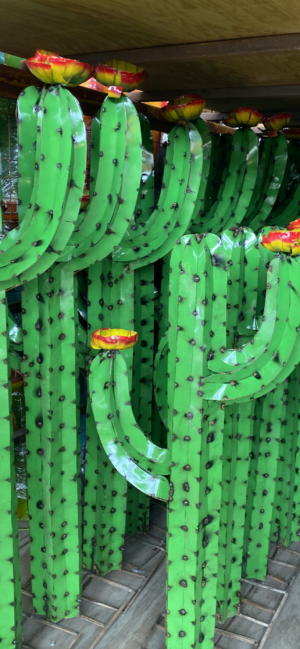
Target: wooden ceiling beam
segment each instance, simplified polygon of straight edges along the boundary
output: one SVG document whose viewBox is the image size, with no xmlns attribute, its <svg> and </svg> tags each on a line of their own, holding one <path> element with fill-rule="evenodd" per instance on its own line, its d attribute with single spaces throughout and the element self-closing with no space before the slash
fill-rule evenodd
<svg viewBox="0 0 300 649">
<path fill-rule="evenodd" d="M 279 35 L 236 39 L 232 40 L 226 40 L 162 46 L 133 49 L 94 52 L 71 55 L 69 52 L 67 55 L 92 64 L 103 62 L 106 60 L 113 59 L 125 60 L 136 64 L 143 63 L 175 62 L 196 61 L 219 57 L 228 57 L 244 55 L 282 53 L 300 51 L 300 33 L 293 34 L 283 34 Z"/>
<path fill-rule="evenodd" d="M 255 86 L 220 88 L 183 89 L 171 90 L 136 91 L 129 93 L 129 97 L 134 101 L 150 102 L 161 101 L 167 101 L 183 94 L 197 94 L 204 97 L 208 101 L 227 99 L 235 99 L 275 98 L 300 97 L 300 84 L 298 85 L 274 86 Z"/>
</svg>

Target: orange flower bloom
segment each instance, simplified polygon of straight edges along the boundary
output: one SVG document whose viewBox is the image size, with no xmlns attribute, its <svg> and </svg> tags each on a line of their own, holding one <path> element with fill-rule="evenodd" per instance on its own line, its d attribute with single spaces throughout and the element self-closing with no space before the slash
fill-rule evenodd
<svg viewBox="0 0 300 649">
<path fill-rule="evenodd" d="M 138 336 L 137 332 L 133 331 L 129 331 L 122 329 L 115 329 L 103 328 L 95 331 L 91 334 L 90 343 L 91 347 L 95 349 L 115 349 L 117 350 L 128 349 L 134 346 L 138 340 Z"/>
<path fill-rule="evenodd" d="M 206 100 L 203 100 L 200 96 L 196 95 L 183 95 L 178 98 L 168 102 L 161 110 L 162 115 L 167 119 L 173 122 L 184 121 L 191 121 L 195 120 L 199 117 L 206 105 Z"/>
<path fill-rule="evenodd" d="M 267 236 L 264 236 L 261 243 L 265 248 L 273 252 L 280 252 L 295 255 L 299 254 L 300 250 L 300 232 L 294 231 L 280 230 L 282 231 L 270 231 Z"/>
<path fill-rule="evenodd" d="M 287 127 L 291 120 L 291 113 L 286 112 L 282 112 L 284 113 L 277 114 L 270 117 L 265 117 L 263 120 L 264 125 L 267 130 L 272 132 L 273 131 L 279 131 L 283 129 L 285 127 Z"/>
<path fill-rule="evenodd" d="M 236 127 L 245 126 L 252 127 L 257 125 L 263 118 L 263 114 L 253 108 L 247 107 L 244 107 L 235 109 L 230 112 L 230 117 L 224 121 L 225 124 L 232 127 Z"/>
<path fill-rule="evenodd" d="M 45 83 L 54 84 L 59 84 L 73 86 L 80 85 L 92 76 L 94 70 L 92 65 L 74 60 L 61 57 L 56 52 L 48 52 L 44 50 L 37 50 L 35 56 L 28 59 L 25 62 L 29 70 L 39 79 Z"/>
<path fill-rule="evenodd" d="M 294 139 L 300 139 L 300 128 L 284 128 L 282 131 L 283 135 L 289 140 Z"/>
<path fill-rule="evenodd" d="M 121 88 L 126 92 L 134 91 L 148 76 L 147 72 L 141 67 L 122 61 L 112 60 L 107 62 L 104 64 L 99 64 L 95 69 L 95 76 L 98 81 L 107 87 L 112 86 L 116 86 Z"/>
</svg>

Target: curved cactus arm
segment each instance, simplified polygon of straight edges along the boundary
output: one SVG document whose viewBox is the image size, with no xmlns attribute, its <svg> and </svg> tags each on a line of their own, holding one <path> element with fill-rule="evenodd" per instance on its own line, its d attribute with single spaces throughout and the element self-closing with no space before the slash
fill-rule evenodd
<svg viewBox="0 0 300 649">
<path fill-rule="evenodd" d="M 276 209 L 272 214 L 272 211 L 268 220 L 268 226 L 277 225 L 286 226 L 290 221 L 295 220 L 299 217 L 300 209 L 299 211 L 300 189 L 300 181 L 298 176 L 298 180 L 287 197 L 285 203 Z"/>
<path fill-rule="evenodd" d="M 158 228 L 156 222 L 148 228 L 145 236 L 135 239 L 132 250 L 125 249 L 121 251 L 123 263 L 132 260 L 131 268 L 139 268 L 162 257 L 171 251 L 177 240 L 188 228 L 192 215 L 196 198 L 198 193 L 203 160 L 200 134 L 194 126 L 190 125 L 189 129 L 182 128 L 178 130 L 175 145 L 176 154 L 174 153 L 172 170 L 174 174 L 169 186 L 170 196 L 175 187 L 176 191 L 172 198 L 176 202 L 165 204 L 164 216 Z"/>
<path fill-rule="evenodd" d="M 227 221 L 230 214 L 234 209 L 239 197 L 239 191 L 243 177 L 240 169 L 244 170 L 247 152 L 246 146 L 246 133 L 238 129 L 232 138 L 232 147 L 229 164 L 227 168 L 226 180 L 222 186 L 222 192 L 220 191 L 218 195 L 218 199 L 200 221 L 198 231 L 200 232 L 215 231 L 219 231 Z"/>
<path fill-rule="evenodd" d="M 299 168 L 300 158 L 300 149 L 297 140 L 288 142 L 287 155 L 287 162 L 285 172 L 274 208 L 273 208 L 271 216 L 275 217 L 283 211 L 292 197 L 294 188 L 298 184 L 300 167 Z"/>
<path fill-rule="evenodd" d="M 259 390 L 252 394 L 250 398 L 258 398 L 265 395 L 270 391 L 275 389 L 279 384 L 286 380 L 296 367 L 300 361 L 300 334 L 299 336 L 300 326 L 294 324 L 294 330 L 290 332 L 290 337 L 288 337 L 288 331 L 286 337 L 289 342 L 288 354 L 284 357 L 280 359 L 280 371 L 266 386 L 262 386 Z M 289 260 L 292 267 L 291 275 L 294 281 L 288 288 L 292 288 L 292 291 L 294 299 L 298 294 L 298 290 L 294 287 L 299 285 L 300 280 L 299 271 L 300 269 L 299 264 L 296 258 Z M 239 403 L 243 402 L 245 398 L 240 399 L 239 399 L 237 395 L 236 399 Z M 295 312 L 297 315 L 297 307 L 294 306 Z M 289 320 L 288 326 L 291 327 L 291 321 Z M 245 397 L 247 402 L 249 396 Z"/>
<path fill-rule="evenodd" d="M 92 148 L 94 159 L 98 150 L 98 165 L 93 172 L 96 176 L 93 180 L 92 186 L 93 192 L 88 206 L 84 213 L 83 219 L 80 225 L 76 227 L 69 243 L 71 250 L 66 258 L 70 259 L 84 253 L 90 245 L 89 237 L 96 237 L 98 231 L 101 238 L 103 236 L 115 210 L 117 205 L 122 183 L 122 173 L 125 159 L 126 143 L 126 105 L 122 98 L 116 101 L 107 98 L 92 125 L 93 143 Z M 98 130 L 99 135 L 95 137 Z"/>
<path fill-rule="evenodd" d="M 153 213 L 155 208 L 154 185 L 154 171 L 153 138 L 149 120 L 143 114 L 139 114 L 139 118 L 141 126 L 142 144 L 142 176 L 138 196 L 133 215 L 128 225 L 122 241 L 130 240 L 140 235 L 143 231 L 148 220 Z"/>
<path fill-rule="evenodd" d="M 259 208 L 259 204 L 264 198 L 264 191 L 267 179 L 269 169 L 271 164 L 273 144 L 273 139 L 268 137 L 269 138 L 262 138 L 258 145 L 259 160 L 256 180 L 253 192 L 243 224 L 247 225 L 251 228 L 251 221 L 256 215 Z"/>
<path fill-rule="evenodd" d="M 14 448 L 13 437 L 13 430 L 11 414 L 11 390 L 9 357 L 8 350 L 7 311 L 7 301 L 5 291 L 0 291 L 0 325 L 1 337 L 0 356 L 1 360 L 0 379 L 1 407 L 1 438 L 0 463 L 1 503 L 0 507 L 1 517 L 1 580 L 0 609 L 0 638 L 4 647 L 15 646 L 20 649 L 22 642 L 22 600 L 18 540 L 18 531 L 16 514 L 17 506 L 17 500 L 15 488 Z"/>
<path fill-rule="evenodd" d="M 83 230 L 81 234 L 84 238 L 83 248 L 79 246 L 76 250 L 76 258 L 68 262 L 70 270 L 74 271 L 100 261 L 109 255 L 121 240 L 126 229 L 134 209 L 142 167 L 141 144 L 141 133 L 139 120 L 134 106 L 128 98 L 123 98 L 123 105 L 125 109 L 125 161 L 121 168 L 122 176 L 121 187 L 117 186 L 112 193 L 114 197 L 113 209 L 107 207 L 106 214 L 101 221 L 97 221 L 93 235 L 87 236 Z M 115 157 L 112 161 L 113 167 L 118 167 L 118 161 Z M 110 205 L 110 193 L 106 202 Z M 86 217 L 80 229 L 84 230 L 83 226 L 87 219 Z M 118 123 L 115 128 L 119 130 Z M 100 215 L 97 211 L 96 218 Z M 95 205 L 92 200 L 91 205 Z M 100 223 L 99 229 L 97 223 Z"/>
<path fill-rule="evenodd" d="M 144 232 L 132 240 L 121 242 L 120 246 L 114 251 L 114 261 L 120 261 L 125 264 L 137 258 L 145 256 L 155 249 L 156 241 L 157 237 L 166 238 L 175 226 L 177 214 L 181 207 L 184 196 L 184 192 L 187 187 L 190 167 L 189 156 L 189 133 L 187 128 L 181 127 L 175 127 L 172 139 L 174 143 L 173 162 L 171 168 L 171 173 L 167 189 L 167 193 L 162 192 L 156 209 L 153 213 L 148 221 Z M 166 169 L 168 176 L 170 173 L 169 166 L 167 163 Z"/>
<path fill-rule="evenodd" d="M 133 456 L 134 451 L 137 459 L 132 458 L 142 466 L 147 460 L 147 470 L 155 475 L 159 474 L 167 476 L 170 472 L 170 465 L 171 459 L 169 450 L 160 448 L 151 442 L 137 424 L 131 406 L 127 374 L 127 366 L 121 354 L 116 354 L 114 361 L 114 380 L 115 384 L 114 388 L 115 406 L 118 416 L 118 431 L 122 436 L 122 442 L 129 455 Z"/>
<path fill-rule="evenodd" d="M 212 146 L 212 137 L 206 123 L 201 119 L 199 119 L 194 123 L 201 136 L 203 156 L 203 163 L 201 175 L 200 185 L 197 198 L 195 204 L 193 215 L 190 227 L 190 231 L 196 233 L 198 232 L 198 223 L 205 210 L 205 201 L 208 188 L 209 178 L 211 166 Z"/>
<path fill-rule="evenodd" d="M 267 572 L 269 547 L 272 517 L 276 487 L 276 478 L 280 455 L 280 441 L 281 421 L 285 419 L 286 406 L 284 404 L 285 399 L 284 395 L 285 383 L 281 383 L 275 390 L 268 393 L 265 398 L 256 400 L 255 405 L 255 412 L 254 435 L 251 448 L 251 458 L 249 483 L 246 510 L 246 520 L 244 546 L 245 563 L 245 573 L 247 577 L 253 577 L 264 580 Z"/>
<path fill-rule="evenodd" d="M 222 210 L 215 214 L 213 219 L 209 225 L 208 230 L 212 232 L 216 233 L 225 228 L 237 227 L 241 223 L 245 216 L 251 199 L 257 176 L 258 150 L 257 138 L 251 129 L 248 129 L 242 133 L 242 140 L 241 149 L 242 153 L 239 166 L 235 171 L 235 177 L 238 173 L 238 180 L 233 194 L 230 198 L 230 203 L 226 213 Z M 223 207 L 221 202 L 221 209 Z"/>
<path fill-rule="evenodd" d="M 150 216 L 147 220 L 147 224 L 141 225 L 136 231 L 136 225 L 129 226 L 121 243 L 114 251 L 114 257 L 115 261 L 126 262 L 131 260 L 133 255 L 132 250 L 136 243 L 135 239 L 141 240 L 141 237 L 148 237 L 149 228 L 157 228 L 159 217 L 162 218 L 161 213 L 165 211 L 165 205 L 169 210 L 169 204 L 175 204 L 176 193 L 175 162 L 174 156 L 177 156 L 177 151 L 181 150 L 182 156 L 184 152 L 182 148 L 183 137 L 179 138 L 178 131 L 179 127 L 174 127 L 169 135 L 168 144 L 166 154 L 162 185 L 158 203 Z M 171 212 L 171 220 L 175 218 L 175 214 Z M 179 132 L 182 137 L 182 132 L 180 128 Z M 180 161 L 182 166 L 183 160 Z M 145 243 L 144 239 L 141 243 Z"/>
<path fill-rule="evenodd" d="M 209 211 L 213 204 L 219 200 L 222 195 L 224 185 L 227 176 L 230 159 L 232 143 L 232 135 L 226 134 L 219 134 L 211 133 L 211 157 L 206 191 L 205 195 L 204 208 L 199 214 L 202 222 L 205 218 L 205 214 Z"/>
<path fill-rule="evenodd" d="M 222 499 L 220 521 L 217 608 L 218 615 L 223 620 L 236 614 L 236 610 L 240 604 L 240 594 L 242 570 L 243 549 L 245 518 L 245 501 L 246 503 L 249 465 L 249 456 L 251 445 L 251 438 L 253 434 L 253 419 L 255 402 L 250 402 L 241 406 L 232 405 L 225 408 L 225 417 L 222 458 L 223 465 L 222 474 Z"/>
<path fill-rule="evenodd" d="M 263 192 L 262 197 L 257 206 L 257 213 L 253 215 L 252 219 L 246 220 L 251 228 L 255 231 L 262 227 L 264 223 L 268 218 L 276 201 L 283 178 L 287 162 L 287 142 L 285 137 L 280 132 L 277 137 L 273 139 L 273 144 L 272 157 L 265 184 L 263 188 Z"/>
<path fill-rule="evenodd" d="M 292 354 L 297 339 L 299 328 L 299 317 L 297 313 L 299 299 L 298 292 L 295 287 L 295 274 L 292 281 L 292 278 L 288 282 L 290 303 L 287 317 L 285 322 L 283 322 L 282 337 L 278 348 L 267 362 L 257 370 L 255 369 L 256 365 L 254 360 L 252 367 L 253 371 L 252 376 L 249 376 L 249 368 L 238 370 L 229 374 L 219 375 L 222 379 L 216 383 L 212 382 L 214 377 L 207 378 L 204 391 L 207 398 L 217 398 L 217 391 L 220 399 L 225 398 L 233 399 L 235 394 L 236 398 L 243 397 L 251 394 L 259 396 L 259 392 L 269 386 L 268 391 L 269 391 L 271 382 L 277 378 Z M 240 371 L 244 377 L 244 371 L 248 375 L 247 378 L 238 379 Z M 268 353 L 264 354 L 267 358 Z M 212 387 L 215 386 L 216 390 Z"/>
<path fill-rule="evenodd" d="M 61 215 L 57 221 L 53 219 L 48 230 L 50 234 L 50 228 L 53 236 L 49 236 L 49 246 L 43 256 L 20 276 L 20 281 L 24 282 L 33 279 L 37 274 L 41 274 L 47 270 L 53 264 L 60 259 L 60 254 L 65 248 L 69 240 L 76 223 L 76 218 L 79 210 L 84 184 L 84 175 L 86 164 L 86 135 L 84 122 L 80 106 L 76 99 L 70 92 L 65 89 L 60 90 L 64 90 L 68 104 L 69 115 L 71 124 L 71 135 L 72 151 L 65 196 L 61 211 Z"/>
<path fill-rule="evenodd" d="M 19 151 L 18 156 L 18 220 L 20 224 L 24 217 L 28 208 L 30 202 L 33 189 L 34 170 L 36 159 L 37 114 L 38 105 L 40 98 L 40 93 L 36 87 L 30 86 L 23 90 L 20 95 L 17 102 L 18 120 L 18 147 Z"/>
<path fill-rule="evenodd" d="M 243 180 L 239 191 L 240 195 L 236 206 L 231 213 L 227 223 L 222 227 L 235 227 L 240 225 L 244 219 L 248 209 L 253 193 L 257 177 L 258 157 L 258 141 L 256 136 L 252 129 L 247 129 L 246 134 L 246 139 L 247 153 Z"/>
<path fill-rule="evenodd" d="M 231 373 L 232 379 L 239 381 L 243 379 L 257 371 L 267 363 L 273 354 L 280 353 L 280 344 L 286 323 L 286 315 L 289 309 L 289 294 L 287 288 L 290 280 L 289 265 L 285 258 L 282 259 L 278 258 L 273 260 L 272 264 L 268 272 L 266 300 L 263 320 L 260 328 L 251 342 L 248 343 L 240 349 L 223 350 L 217 353 L 212 361 L 209 361 L 209 368 L 215 372 L 222 372 L 226 368 Z M 224 375 L 220 376 L 213 375 L 209 380 L 211 382 L 220 382 L 219 379 L 224 378 Z"/>
<path fill-rule="evenodd" d="M 163 477 L 158 478 L 151 475 L 136 465 L 116 438 L 116 430 L 114 426 L 114 420 L 117 416 L 114 406 L 111 394 L 111 385 L 113 377 L 113 356 L 105 354 L 102 358 L 96 357 L 93 362 L 91 372 L 91 382 L 92 394 L 91 401 L 97 430 L 105 451 L 108 457 L 116 469 L 133 485 L 148 495 L 163 500 L 168 500 L 169 494 L 169 482 Z"/>
<path fill-rule="evenodd" d="M 160 236 L 152 246 L 156 249 L 150 253 L 149 256 L 132 263 L 131 268 L 138 268 L 145 265 L 151 261 L 155 261 L 171 252 L 172 249 L 178 240 L 188 230 L 193 211 L 196 198 L 199 188 L 199 182 L 201 174 L 203 159 L 201 145 L 201 140 L 198 131 L 190 126 L 189 132 L 190 140 L 190 169 L 187 186 L 185 190 L 182 205 L 183 206 L 178 215 L 178 220 L 167 238 Z"/>
<path fill-rule="evenodd" d="M 24 230 L 27 219 L 23 219 L 19 232 L 17 230 L 18 242 L 11 249 L 4 252 L 0 255 L 1 281 L 16 277 L 36 261 L 46 250 L 51 240 L 51 223 L 58 223 L 65 194 L 68 175 L 68 168 L 71 156 L 71 132 L 67 107 L 67 101 L 63 93 L 58 88 L 54 91 L 48 91 L 40 108 L 37 121 L 42 133 L 42 141 L 39 182 L 35 205 L 33 211 L 33 216 L 28 227 Z"/>
</svg>

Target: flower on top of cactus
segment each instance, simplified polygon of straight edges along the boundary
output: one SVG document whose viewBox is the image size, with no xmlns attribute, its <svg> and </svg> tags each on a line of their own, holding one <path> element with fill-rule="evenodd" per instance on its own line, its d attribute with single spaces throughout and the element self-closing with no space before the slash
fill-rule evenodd
<svg viewBox="0 0 300 649">
<path fill-rule="evenodd" d="M 108 96 L 111 98 L 118 98 L 121 96 L 122 92 L 122 87 L 114 86 L 109 86 L 108 91 Z"/>
<path fill-rule="evenodd" d="M 113 349 L 117 350 L 128 349 L 134 346 L 138 339 L 138 334 L 134 331 L 121 329 L 117 329 L 103 328 L 95 331 L 91 334 L 90 343 L 92 348 L 97 349 Z"/>
<path fill-rule="evenodd" d="M 244 126 L 252 127 L 256 126 L 260 122 L 262 121 L 263 115 L 262 113 L 251 107 L 244 107 L 240 108 L 234 109 L 230 112 L 230 117 L 223 121 L 227 126 L 234 127 L 246 127 Z"/>
<path fill-rule="evenodd" d="M 161 110 L 162 115 L 171 122 L 185 121 L 183 122 L 196 120 L 201 114 L 205 107 L 207 101 L 195 94 L 190 95 L 183 95 L 175 99 L 168 102 Z"/>
<path fill-rule="evenodd" d="M 282 130 L 283 128 L 287 127 L 291 120 L 291 113 L 285 112 L 277 114 L 276 114 L 270 117 L 265 117 L 263 120 L 264 125 L 267 131 L 271 132 L 278 131 Z"/>
<path fill-rule="evenodd" d="M 294 139 L 300 139 L 300 128 L 284 128 L 282 131 L 283 135 L 289 140 Z"/>
<path fill-rule="evenodd" d="M 107 87 L 112 86 L 116 86 L 122 88 L 123 91 L 128 92 L 135 90 L 148 76 L 148 74 L 143 68 L 127 62 L 115 60 L 111 60 L 103 64 L 99 64 L 95 69 L 95 76 L 98 81 Z"/>
<path fill-rule="evenodd" d="M 36 55 L 24 61 L 28 68 L 38 79 L 45 83 L 52 84 L 58 84 L 72 86 L 80 85 L 93 75 L 94 69 L 92 65 L 75 60 L 61 57 L 56 52 L 49 52 L 41 49 L 36 51 Z"/>
<path fill-rule="evenodd" d="M 300 218 L 296 220 L 291 222 L 290 223 L 287 227 L 288 230 L 291 231 L 296 231 L 300 230 Z"/>
<path fill-rule="evenodd" d="M 300 254 L 300 231 L 287 231 L 289 230 L 282 230 L 274 231 L 270 231 L 267 236 L 263 236 L 261 243 L 264 247 L 270 251 L 275 252 L 279 252 L 289 254 L 296 255 Z"/>
<path fill-rule="evenodd" d="M 98 91 L 98 92 L 102 92 L 107 94 L 108 90 L 108 88 L 96 80 L 95 77 L 91 77 L 91 78 L 81 84 L 80 85 L 87 88 Z"/>
</svg>

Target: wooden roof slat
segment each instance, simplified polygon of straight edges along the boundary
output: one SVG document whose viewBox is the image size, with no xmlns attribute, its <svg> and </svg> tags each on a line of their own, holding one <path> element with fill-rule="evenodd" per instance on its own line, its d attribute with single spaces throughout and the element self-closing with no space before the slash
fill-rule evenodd
<svg viewBox="0 0 300 649">
<path fill-rule="evenodd" d="M 159 46 L 160 47 L 136 48 L 121 50 L 103 51 L 91 53 L 76 54 L 76 57 L 83 61 L 95 64 L 106 60 L 113 59 L 125 60 L 136 64 L 143 63 L 143 64 L 170 61 L 174 62 L 185 61 L 196 61 L 204 59 L 220 57 L 234 57 L 241 54 L 246 55 L 260 54 L 283 53 L 300 51 L 300 33 L 293 34 L 284 34 L 273 36 L 267 36 L 195 43 Z"/>
</svg>

